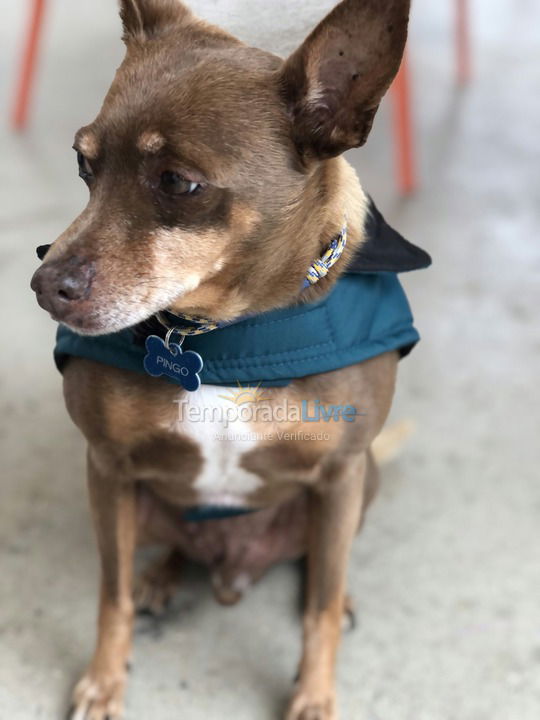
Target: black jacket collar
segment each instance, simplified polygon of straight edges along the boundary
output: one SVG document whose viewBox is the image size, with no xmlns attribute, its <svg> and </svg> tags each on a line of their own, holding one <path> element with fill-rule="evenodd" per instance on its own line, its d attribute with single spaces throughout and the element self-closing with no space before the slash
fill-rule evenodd
<svg viewBox="0 0 540 720">
<path fill-rule="evenodd" d="M 346 270 L 347 273 L 380 272 L 393 272 L 397 273 L 428 268 L 431 264 L 431 258 L 428 253 L 408 241 L 388 224 L 370 197 L 370 202 L 365 227 L 365 241 L 355 254 Z"/>
</svg>

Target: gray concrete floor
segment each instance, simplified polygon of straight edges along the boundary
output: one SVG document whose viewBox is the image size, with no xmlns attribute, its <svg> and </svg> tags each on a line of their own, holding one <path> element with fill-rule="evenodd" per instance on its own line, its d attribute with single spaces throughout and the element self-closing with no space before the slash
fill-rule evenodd
<svg viewBox="0 0 540 720">
<path fill-rule="evenodd" d="M 537 720 L 540 716 L 540 569 L 538 550 L 540 512 L 538 366 L 540 347 L 539 305 L 540 128 L 540 7 L 531 0 L 475 0 L 473 21 L 475 78 L 461 93 L 453 86 L 452 4 L 416 0 L 411 43 L 422 188 L 413 199 L 398 200 L 393 183 L 388 108 L 382 110 L 368 148 L 350 154 L 365 183 L 389 218 L 435 257 L 434 269 L 404 278 L 424 341 L 402 367 L 393 418 L 412 417 L 419 428 L 398 461 L 385 468 L 383 488 L 353 553 L 350 584 L 359 604 L 360 628 L 345 637 L 340 658 L 339 686 L 342 715 L 345 720 Z M 71 143 L 75 129 L 92 118 L 122 53 L 113 0 L 84 3 L 54 0 L 51 5 L 32 129 L 20 138 L 1 128 L 0 287 L 2 350 L 0 362 L 1 523 L 0 717 L 21 720 L 61 718 L 71 684 L 85 664 L 93 644 L 97 565 L 84 490 L 83 443 L 63 412 L 59 378 L 51 361 L 54 326 L 37 306 L 27 284 L 36 264 L 34 246 L 53 240 L 84 204 L 85 190 L 77 179 Z M 276 568 L 239 606 L 228 611 L 215 605 L 204 577 L 193 571 L 164 625 L 140 624 L 126 712 L 130 718 L 264 720 L 277 717 L 290 688 L 299 651 L 298 582 L 294 567 Z M 318 0 L 300 3 L 239 0 L 199 0 L 196 10 L 252 41 L 284 52 L 293 47 L 333 2 Z M 0 30 L 1 108 L 11 93 L 15 50 L 27 3 L 3 0 Z"/>
</svg>

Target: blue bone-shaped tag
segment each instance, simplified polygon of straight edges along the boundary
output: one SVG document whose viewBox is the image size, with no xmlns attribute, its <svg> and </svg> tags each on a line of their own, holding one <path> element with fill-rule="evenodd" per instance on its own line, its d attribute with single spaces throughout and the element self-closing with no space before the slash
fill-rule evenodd
<svg viewBox="0 0 540 720">
<path fill-rule="evenodd" d="M 199 375 L 203 367 L 203 360 L 199 354 L 190 350 L 183 352 L 180 345 L 172 343 L 167 346 L 164 340 L 154 334 L 146 338 L 146 346 L 147 354 L 144 359 L 144 370 L 153 377 L 159 377 L 164 375 L 176 381 L 186 390 L 192 392 L 199 389 L 201 382 Z"/>
</svg>

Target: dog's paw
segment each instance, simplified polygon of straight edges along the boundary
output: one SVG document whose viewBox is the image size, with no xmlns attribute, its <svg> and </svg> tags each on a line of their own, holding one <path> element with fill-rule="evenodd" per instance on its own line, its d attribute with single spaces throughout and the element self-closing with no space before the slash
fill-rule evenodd
<svg viewBox="0 0 540 720">
<path fill-rule="evenodd" d="M 293 697 L 285 716 L 285 720 L 338 720 L 336 710 L 335 698 L 331 696 L 324 698 L 309 694 L 305 692 L 298 692 Z"/>
<path fill-rule="evenodd" d="M 115 676 L 96 676 L 89 670 L 77 684 L 73 692 L 72 704 L 67 716 L 67 720 L 120 720 L 123 713 L 123 700 L 126 678 L 124 673 L 121 677 Z"/>
<path fill-rule="evenodd" d="M 245 593 L 251 585 L 252 581 L 250 576 L 247 573 L 241 572 L 235 575 L 226 574 L 218 570 L 214 570 L 211 575 L 211 580 L 212 586 L 216 600 L 221 604 L 227 606 L 231 606 L 237 604 L 243 597 Z"/>
<path fill-rule="evenodd" d="M 177 589 L 180 572 L 180 563 L 174 551 L 158 561 L 143 572 L 135 581 L 133 595 L 136 611 L 140 614 L 150 614 L 157 617 L 164 613 L 171 601 Z"/>
</svg>

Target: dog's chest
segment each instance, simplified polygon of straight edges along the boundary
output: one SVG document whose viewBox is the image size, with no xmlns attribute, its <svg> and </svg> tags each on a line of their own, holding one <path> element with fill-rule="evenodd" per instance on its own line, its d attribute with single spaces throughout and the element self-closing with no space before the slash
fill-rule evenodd
<svg viewBox="0 0 540 720">
<path fill-rule="evenodd" d="M 201 469 L 194 481 L 194 488 L 201 504 L 221 506 L 242 506 L 246 504 L 246 499 L 263 484 L 260 477 L 242 467 L 242 457 L 258 444 L 256 436 L 247 420 L 242 419 L 242 414 L 237 406 L 226 397 L 236 389 L 203 384 L 197 392 L 181 394 L 178 400 L 178 412 L 172 430 L 189 438 L 197 444 L 203 460 Z"/>
</svg>

